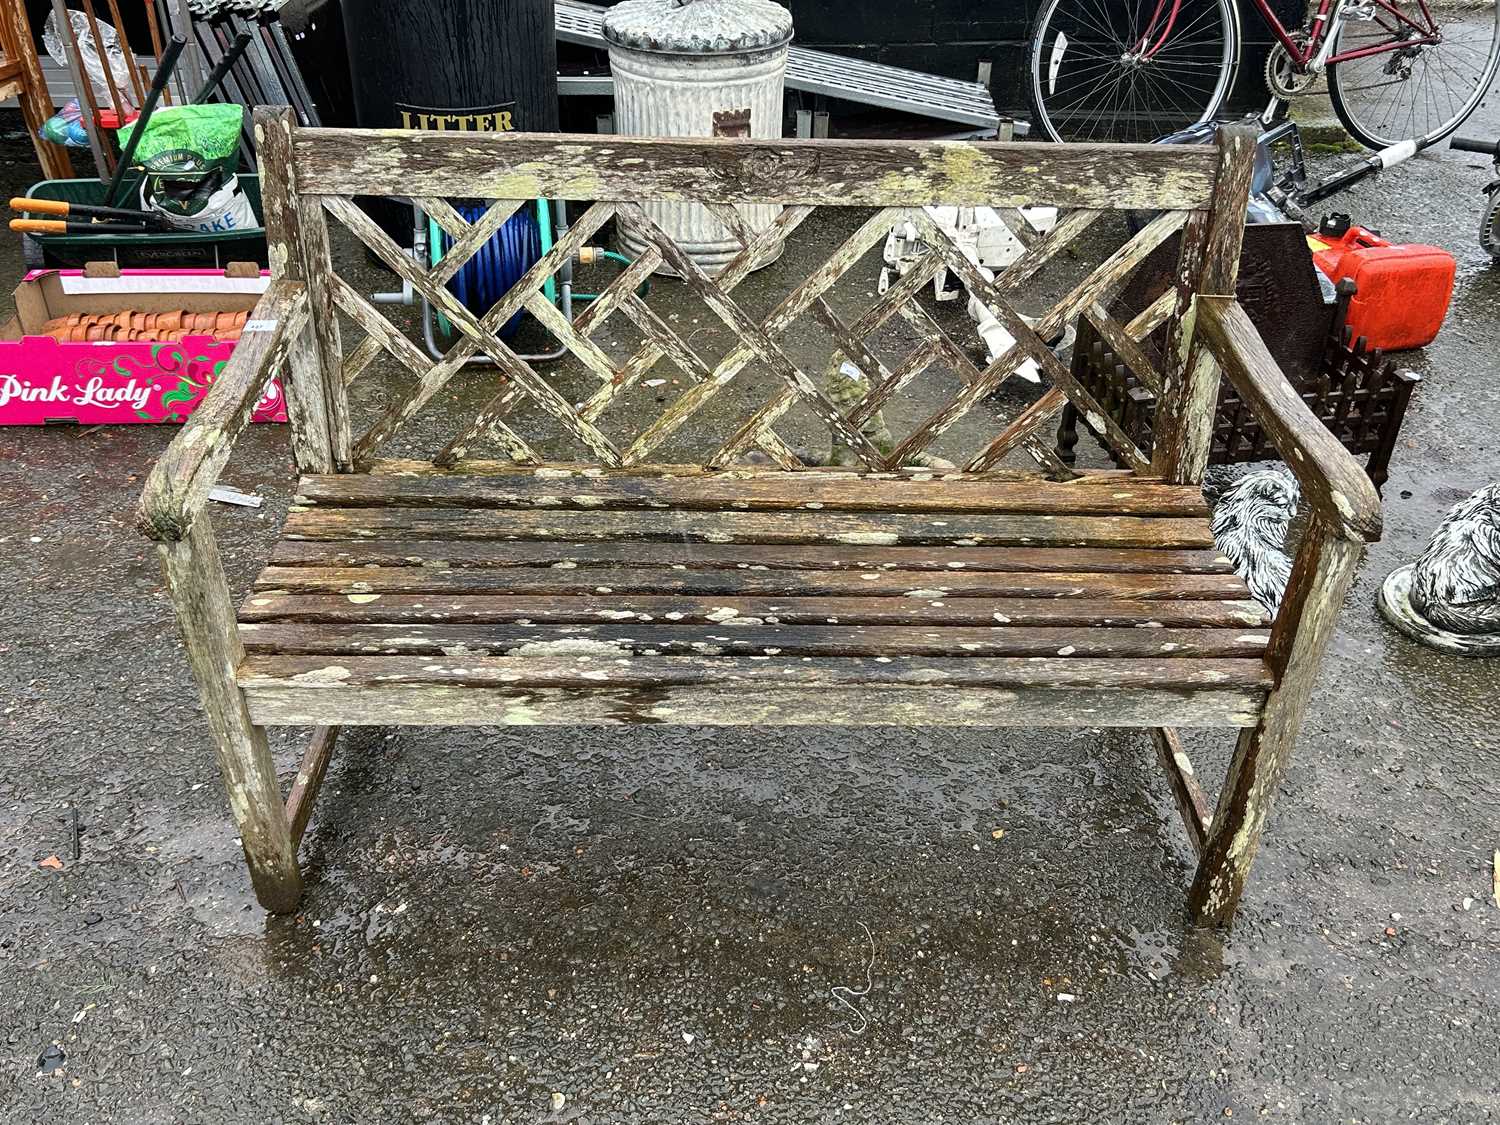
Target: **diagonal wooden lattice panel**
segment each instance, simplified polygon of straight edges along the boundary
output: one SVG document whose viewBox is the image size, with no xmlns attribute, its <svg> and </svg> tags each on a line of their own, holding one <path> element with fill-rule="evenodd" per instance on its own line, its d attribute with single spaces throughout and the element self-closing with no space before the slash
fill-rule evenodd
<svg viewBox="0 0 1500 1125">
<path fill-rule="evenodd" d="M 451 239 L 448 252 L 430 269 L 412 259 L 346 196 L 324 196 L 321 205 L 451 323 L 460 338 L 435 362 L 341 276 L 329 276 L 332 302 L 367 334 L 343 362 L 344 382 L 353 381 L 381 350 L 392 355 L 416 380 L 354 443 L 355 462 L 365 464 L 476 355 L 486 355 L 500 371 L 499 388 L 433 458 L 438 465 L 456 465 L 479 442 L 491 442 L 516 462 L 535 463 L 543 458 L 507 420 L 521 403 L 543 410 L 594 459 L 607 466 L 641 465 L 753 364 L 778 383 L 772 397 L 740 422 L 705 463 L 722 468 L 757 448 L 783 469 L 800 467 L 800 459 L 773 427 L 794 406 L 807 410 L 868 469 L 884 470 L 920 462 L 943 434 L 974 410 L 1028 359 L 1055 385 L 968 460 L 966 469 L 991 468 L 1014 449 L 1025 449 L 1048 470 L 1066 472 L 1036 435 L 1070 398 L 1127 464 L 1146 470 L 1150 462 L 1055 356 L 1046 342 L 1077 316 L 1086 316 L 1148 387 L 1162 381 L 1137 341 L 1179 313 L 1174 294 L 1166 294 L 1130 325 L 1120 325 L 1104 310 L 1105 299 L 1155 247 L 1182 227 L 1186 212 L 1165 212 L 1113 253 L 1038 318 L 1025 318 L 1012 304 L 1017 292 L 1096 223 L 1104 211 L 1071 211 L 1044 235 L 1028 235 L 1025 252 L 995 277 L 979 268 L 924 209 L 901 207 L 878 208 L 764 315 L 752 315 L 734 297 L 735 289 L 812 215 L 812 206 L 789 206 L 757 233 L 727 203 L 709 205 L 741 243 L 740 253 L 715 277 L 710 277 L 633 202 L 594 203 L 515 285 L 482 314 L 466 308 L 445 286 L 525 203 L 497 200 L 474 222 L 439 198 L 417 200 Z M 615 214 L 628 215 L 647 249 L 571 320 L 543 293 L 543 288 Z M 923 306 L 919 295 L 945 267 L 987 305 L 1015 343 L 983 368 Z M 832 291 L 896 226 L 911 223 L 928 249 L 883 295 L 850 319 L 829 300 Z M 598 389 L 575 405 L 498 336 L 499 329 L 521 309 L 530 313 L 598 382 Z M 716 361 L 699 354 L 638 292 L 643 281 L 664 264 L 728 332 L 732 346 Z M 819 325 L 838 361 L 847 360 L 866 378 L 863 399 L 839 405 L 786 352 L 780 338 L 804 316 Z M 961 387 L 891 448 L 876 447 L 866 425 L 937 363 L 957 376 Z M 688 386 L 633 438 L 618 445 L 600 429 L 600 420 L 665 359 L 686 376 Z M 630 355 L 612 356 L 594 337 L 613 316 L 627 318 L 644 341 Z M 916 337 L 916 344 L 899 357 L 881 358 L 874 337 L 898 317 Z"/>
<path fill-rule="evenodd" d="M 323 204 L 343 225 L 455 326 L 463 336 L 438 362 L 427 367 L 412 390 L 388 410 L 355 445 L 355 460 L 363 463 L 459 371 L 468 358 L 481 350 L 495 362 L 507 380 L 558 421 L 606 465 L 619 465 L 620 457 L 613 444 L 525 361 L 520 358 L 495 334 L 557 270 L 572 258 L 591 235 L 613 216 L 614 206 L 603 202 L 590 207 L 555 245 L 484 315 L 478 318 L 437 280 L 450 266 L 455 249 L 467 250 L 469 257 L 482 245 L 466 238 L 430 272 L 415 262 L 347 197 L 326 197 Z"/>
</svg>

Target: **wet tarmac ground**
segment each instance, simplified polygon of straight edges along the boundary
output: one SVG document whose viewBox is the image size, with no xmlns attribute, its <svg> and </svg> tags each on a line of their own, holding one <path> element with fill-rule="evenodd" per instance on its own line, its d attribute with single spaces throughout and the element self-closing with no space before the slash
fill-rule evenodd
<svg viewBox="0 0 1500 1125">
<path fill-rule="evenodd" d="M 1442 336 L 1408 362 L 1423 375 L 1385 488 L 1387 533 L 1360 568 L 1233 934 L 1195 931 L 1183 919 L 1192 858 L 1142 733 L 1127 731 L 752 729 L 361 729 L 344 733 L 302 854 L 309 887 L 298 915 L 271 918 L 255 906 L 153 553 L 130 523 L 145 470 L 173 435 L 166 427 L 0 429 L 0 1122 L 953 1122 L 1478 1122 L 1500 1117 L 1500 909 L 1493 898 L 1491 856 L 1500 843 L 1500 665 L 1427 652 L 1389 631 L 1373 604 L 1382 576 L 1414 558 L 1449 505 L 1496 477 L 1500 449 L 1500 272 L 1476 245 L 1484 162 L 1443 151 L 1345 194 L 1337 206 L 1395 239 L 1438 243 L 1459 256 L 1458 294 Z M 268 498 L 262 510 L 210 506 L 236 593 L 263 563 L 292 490 L 283 427 L 255 426 L 242 439 L 224 480 Z M 1222 776 L 1230 734 L 1189 737 L 1204 779 Z M 36 177 L 14 144 L 4 176 L 11 195 Z M 284 781 L 294 770 L 301 739 L 272 732 Z M 2 276 L 20 276 L 14 243 L 5 241 Z M 381 401 L 379 371 L 362 393 Z"/>
</svg>

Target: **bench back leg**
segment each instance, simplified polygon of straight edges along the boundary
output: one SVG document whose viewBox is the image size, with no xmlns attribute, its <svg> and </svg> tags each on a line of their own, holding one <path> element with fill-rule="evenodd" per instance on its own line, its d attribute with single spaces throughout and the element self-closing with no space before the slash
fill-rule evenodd
<svg viewBox="0 0 1500 1125">
<path fill-rule="evenodd" d="M 290 109 L 262 110 L 255 117 L 264 219 L 272 277 L 297 279 L 305 284 L 309 302 L 308 325 L 289 353 L 288 370 L 283 373 L 294 455 L 300 473 L 347 472 L 351 466 L 351 438 L 347 395 L 343 379 L 340 329 L 330 283 L 330 249 L 326 219 L 318 199 L 299 196 L 291 150 L 294 119 Z"/>
<path fill-rule="evenodd" d="M 1255 129 L 1242 125 L 1230 125 L 1219 128 L 1215 202 L 1207 216 L 1195 215 L 1183 232 L 1178 281 L 1179 301 L 1168 324 L 1163 362 L 1163 388 L 1158 400 L 1154 432 L 1153 472 L 1174 483 L 1200 483 L 1209 459 L 1220 380 L 1216 362 L 1197 338 L 1194 302 L 1199 294 L 1234 295 L 1257 138 Z"/>
<path fill-rule="evenodd" d="M 270 911 L 282 913 L 294 910 L 301 896 L 302 882 L 289 823 L 263 728 L 253 724 L 235 674 L 244 653 L 236 629 L 235 616 L 212 531 L 206 517 L 193 521 L 184 540 L 158 543 L 167 586 L 180 626 L 191 670 L 199 688 L 203 711 L 209 726 L 233 815 L 237 823 L 257 899 Z"/>
<path fill-rule="evenodd" d="M 1315 516 L 1309 524 L 1273 628 L 1267 658 L 1277 676 L 1258 726 L 1242 730 L 1210 824 L 1189 898 L 1190 913 L 1199 922 L 1220 925 L 1232 922 L 1280 779 L 1285 769 L 1314 686 L 1321 659 L 1364 546 L 1335 534 Z"/>
</svg>

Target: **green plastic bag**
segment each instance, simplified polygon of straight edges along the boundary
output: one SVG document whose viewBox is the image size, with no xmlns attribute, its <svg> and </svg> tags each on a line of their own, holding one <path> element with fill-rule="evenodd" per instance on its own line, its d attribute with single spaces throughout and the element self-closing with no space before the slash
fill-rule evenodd
<svg viewBox="0 0 1500 1125">
<path fill-rule="evenodd" d="M 237 104 L 200 104 L 158 108 L 150 118 L 134 156 L 134 162 L 150 168 L 163 168 L 175 162 L 174 154 L 194 154 L 210 167 L 218 165 L 226 176 L 237 171 L 240 139 L 245 108 Z M 116 131 L 123 151 L 136 124 L 132 122 Z"/>
</svg>

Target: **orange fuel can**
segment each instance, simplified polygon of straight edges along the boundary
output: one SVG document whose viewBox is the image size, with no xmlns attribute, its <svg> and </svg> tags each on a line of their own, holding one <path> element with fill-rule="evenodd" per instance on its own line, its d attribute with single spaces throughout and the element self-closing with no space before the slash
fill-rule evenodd
<svg viewBox="0 0 1500 1125">
<path fill-rule="evenodd" d="M 1455 257 L 1440 248 L 1418 244 L 1395 244 L 1357 225 L 1330 224 L 1326 222 L 1318 234 L 1307 236 L 1317 267 L 1335 283 L 1347 277 L 1353 279 L 1357 287 L 1349 305 L 1347 323 L 1356 337 L 1365 336 L 1370 347 L 1390 351 L 1421 347 L 1431 342 L 1438 333 L 1451 302 L 1456 272 Z"/>
</svg>

